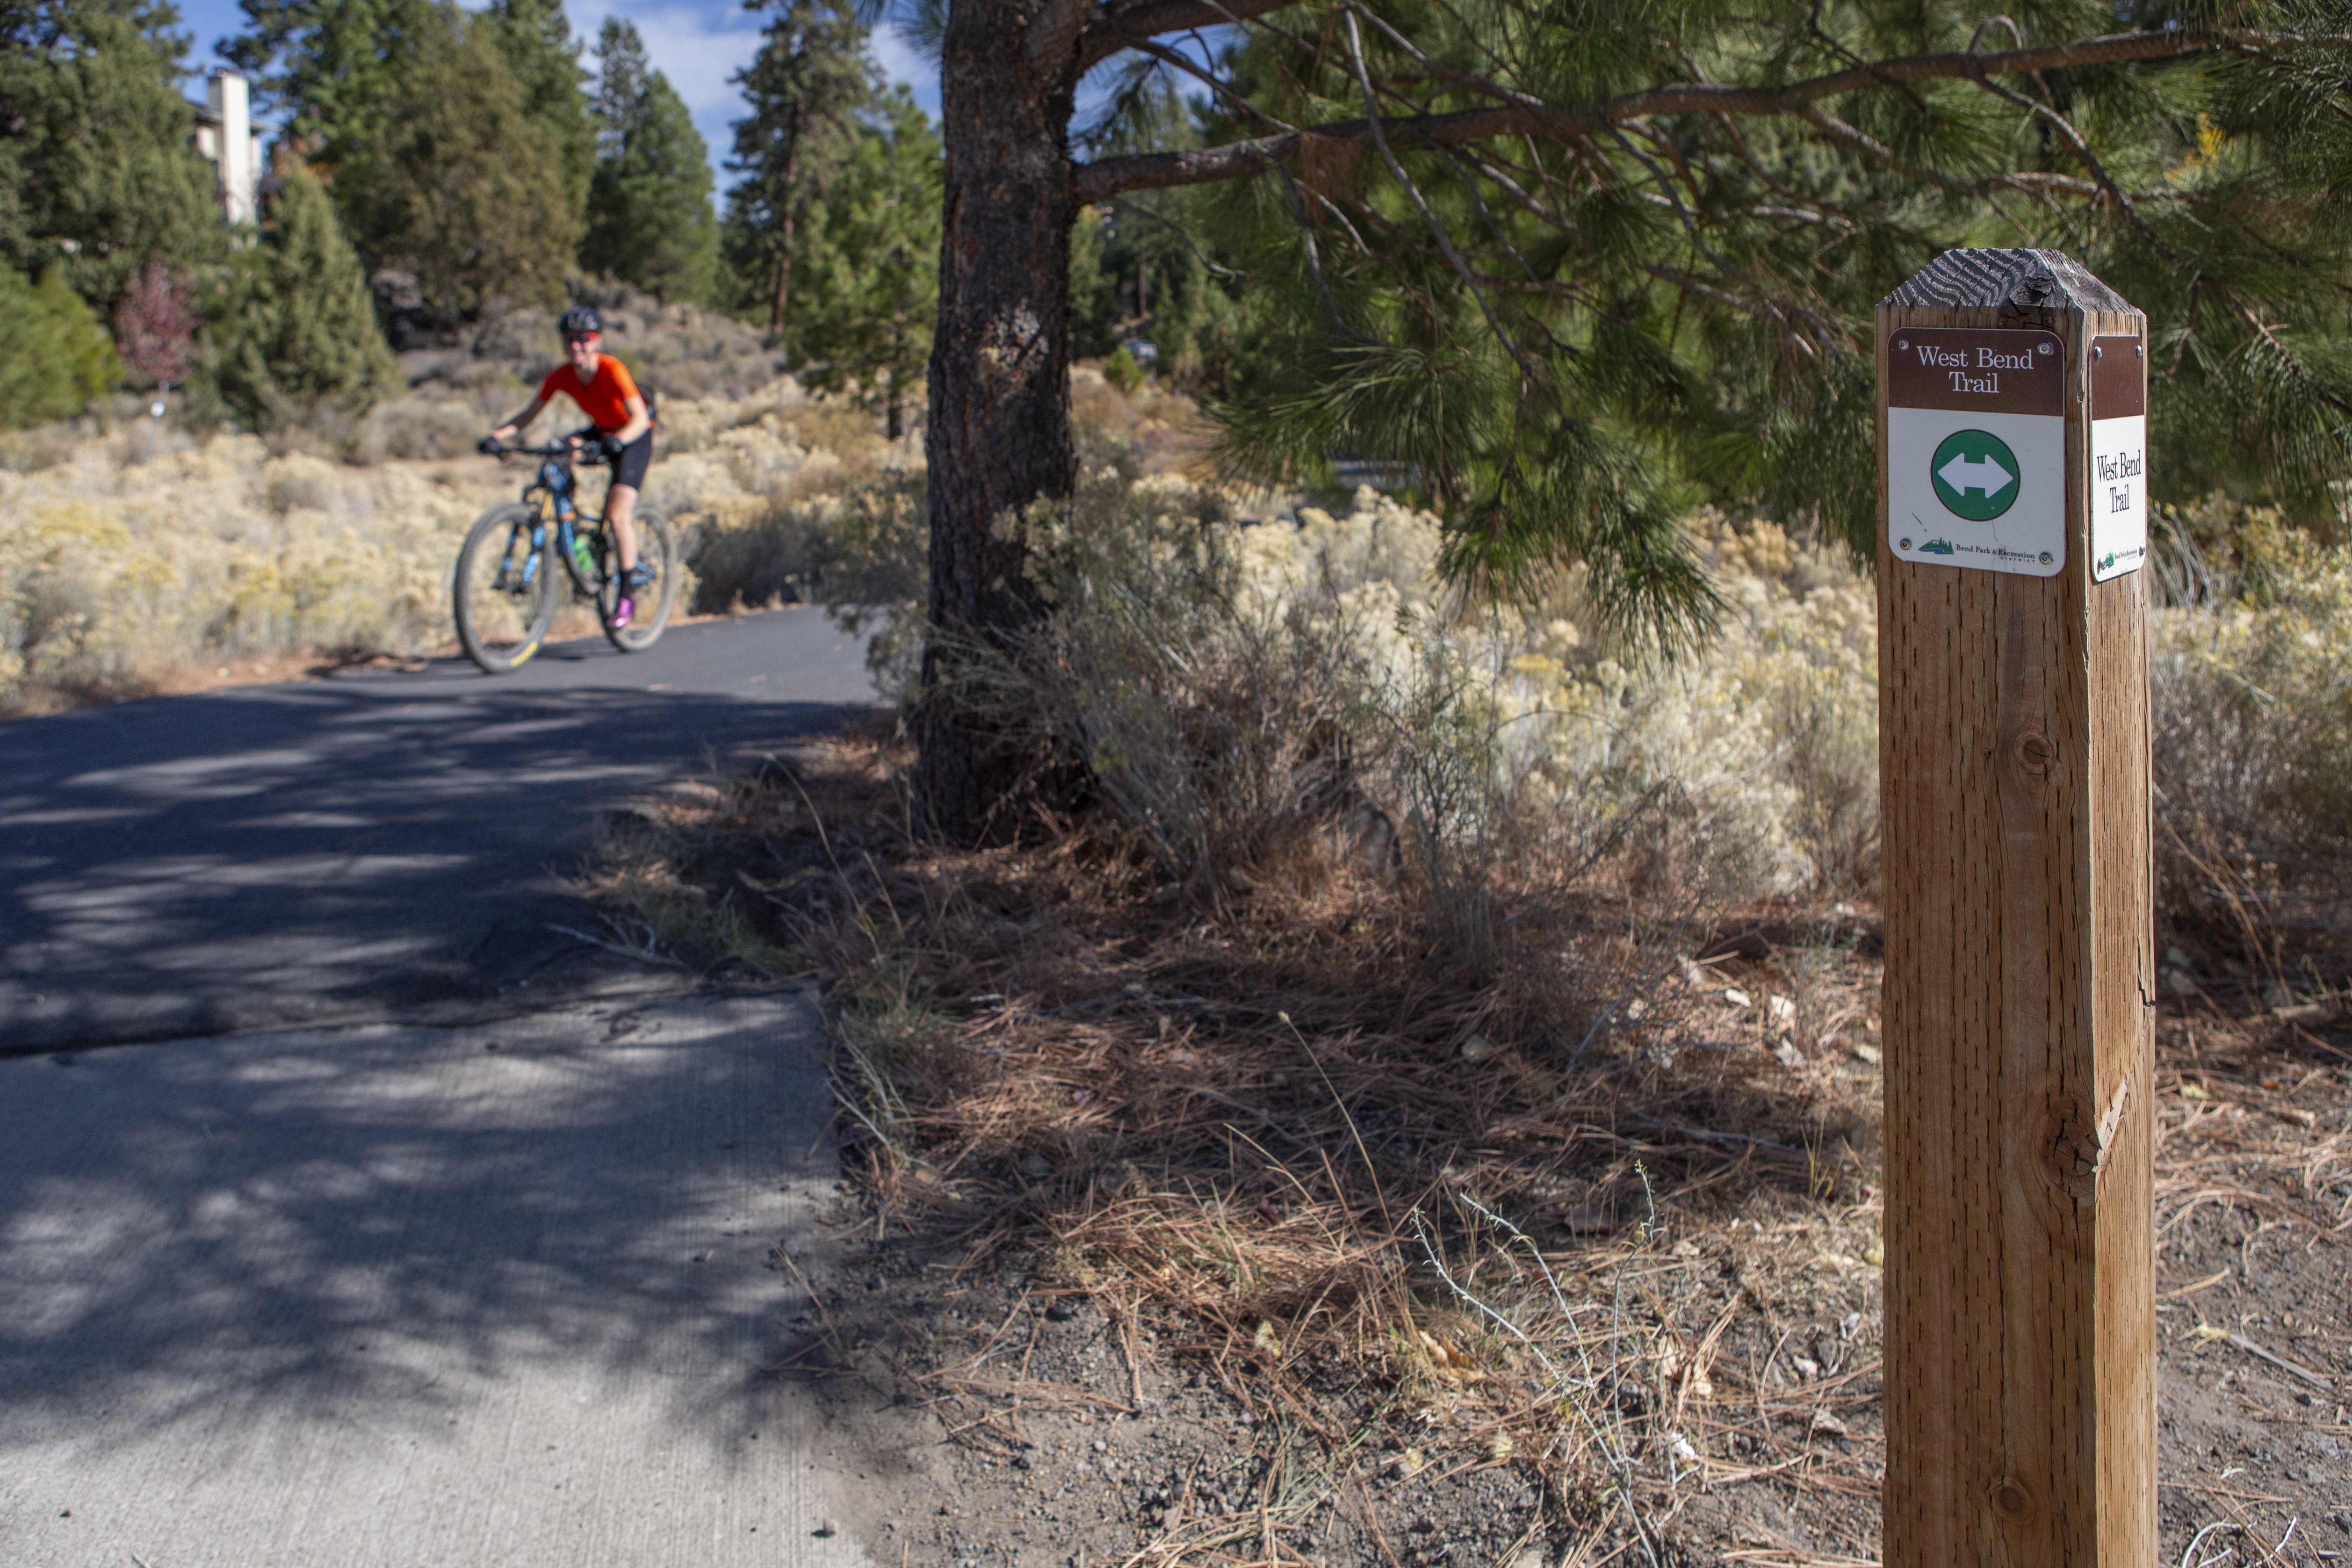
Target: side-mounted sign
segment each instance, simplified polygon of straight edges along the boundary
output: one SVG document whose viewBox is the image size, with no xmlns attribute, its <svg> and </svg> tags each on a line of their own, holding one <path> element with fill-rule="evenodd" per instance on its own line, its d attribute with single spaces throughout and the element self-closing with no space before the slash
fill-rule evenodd
<svg viewBox="0 0 2352 1568">
<path fill-rule="evenodd" d="M 2059 339 L 2049 331 L 1983 329 L 1905 329 L 1889 346 L 1887 433 L 1888 543 L 1895 557 L 1915 562 L 2046 576 L 2059 573 L 2065 560 L 2064 356 Z"/>
<path fill-rule="evenodd" d="M 2089 529 L 2093 582 L 2103 582 L 2141 567 L 2147 555 L 2146 410 L 2147 385 L 2145 347 L 2137 337 L 2108 336 L 2095 339 L 2091 349 L 2090 401 L 2092 466 Z"/>
</svg>

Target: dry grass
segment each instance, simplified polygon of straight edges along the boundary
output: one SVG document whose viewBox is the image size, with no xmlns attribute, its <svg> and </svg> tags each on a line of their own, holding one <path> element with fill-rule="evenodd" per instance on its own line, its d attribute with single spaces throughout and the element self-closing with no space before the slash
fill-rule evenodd
<svg viewBox="0 0 2352 1568">
<path fill-rule="evenodd" d="M 351 468 L 299 453 L 273 457 L 257 437 L 226 436 L 146 458 L 142 431 L 82 440 L 45 467 L 0 476 L 0 715 L 34 712 L 154 689 L 185 667 L 314 651 L 329 657 L 430 648 L 446 636 L 446 574 L 467 525 L 507 487 L 488 460 Z"/>
<path fill-rule="evenodd" d="M 0 437 L 0 718 L 197 686 L 223 662 L 306 664 L 446 652 L 448 574 L 467 526 L 487 508 L 515 498 L 525 472 L 462 452 L 528 396 L 502 363 L 479 365 L 376 409 L 355 431 L 200 437 L 141 420 L 105 434 L 62 426 Z M 906 470 L 916 447 L 884 442 L 875 418 L 838 402 L 809 402 L 787 377 L 745 398 L 668 402 L 645 504 L 669 518 L 688 555 L 689 611 L 709 614 L 797 598 L 829 558 L 827 542 L 903 516 Z M 600 471 L 584 471 L 591 507 L 602 493 Z"/>
</svg>

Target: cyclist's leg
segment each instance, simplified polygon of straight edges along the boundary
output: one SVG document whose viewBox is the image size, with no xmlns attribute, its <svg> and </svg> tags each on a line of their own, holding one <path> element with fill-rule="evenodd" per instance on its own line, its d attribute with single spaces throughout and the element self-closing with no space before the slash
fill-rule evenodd
<svg viewBox="0 0 2352 1568">
<path fill-rule="evenodd" d="M 636 563 L 636 547 L 632 520 L 638 493 L 636 488 L 616 482 L 611 488 L 605 501 L 605 521 L 613 531 L 620 571 L 625 574 Z"/>
<path fill-rule="evenodd" d="M 605 520 L 613 531 L 620 570 L 625 574 L 637 563 L 637 548 L 632 521 L 638 495 L 651 458 L 652 434 L 649 430 L 620 451 L 613 466 L 613 482 L 605 501 Z"/>
</svg>

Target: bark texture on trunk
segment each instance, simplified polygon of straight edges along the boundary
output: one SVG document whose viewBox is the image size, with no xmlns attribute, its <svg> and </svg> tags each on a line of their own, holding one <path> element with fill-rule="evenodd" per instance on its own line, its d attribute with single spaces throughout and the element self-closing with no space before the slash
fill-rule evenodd
<svg viewBox="0 0 2352 1568">
<path fill-rule="evenodd" d="M 962 639 L 994 640 L 1030 623 L 1042 608 L 1023 577 L 1020 529 L 999 524 L 1041 500 L 1068 496 L 1075 479 L 1067 376 L 1068 237 L 1072 211 L 1066 132 L 1079 67 L 1076 19 L 1085 13 L 1066 0 L 952 0 L 941 63 L 945 197 L 938 326 L 929 369 L 929 618 L 944 635 L 925 650 L 922 697 L 913 720 L 919 754 L 915 784 L 936 833 L 964 842 L 977 839 L 1018 769 L 1018 760 L 958 705 L 954 647 Z"/>
<path fill-rule="evenodd" d="M 781 341 L 787 310 L 797 204 L 797 178 L 803 113 L 801 105 L 793 103 L 789 110 L 790 142 L 782 183 L 784 197 L 778 214 L 780 228 L 774 289 L 772 296 L 770 337 Z"/>
</svg>

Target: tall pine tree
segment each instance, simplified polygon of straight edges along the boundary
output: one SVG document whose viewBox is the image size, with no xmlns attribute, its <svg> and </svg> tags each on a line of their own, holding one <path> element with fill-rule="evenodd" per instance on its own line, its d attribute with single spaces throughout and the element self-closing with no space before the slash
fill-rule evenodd
<svg viewBox="0 0 2352 1568">
<path fill-rule="evenodd" d="M 524 92 L 524 113 L 544 131 L 555 147 L 567 190 L 575 205 L 584 204 L 596 161 L 598 135 L 586 88 L 589 74 L 581 65 L 582 42 L 573 34 L 562 0 L 493 0 L 478 16 Z"/>
<path fill-rule="evenodd" d="M 600 69 L 595 98 L 596 160 L 580 259 L 584 269 L 609 274 L 670 300 L 705 300 L 714 288 L 718 242 L 708 150 L 683 101 L 662 73 L 650 68 L 637 29 L 624 18 L 607 17 L 596 46 Z"/>
<path fill-rule="evenodd" d="M 742 88 L 750 111 L 735 123 L 734 154 L 728 167 L 743 176 L 729 192 L 726 245 L 729 262 L 744 289 L 747 303 L 766 308 L 772 337 L 785 337 L 797 230 L 832 176 L 854 150 L 857 112 L 871 100 L 880 79 L 853 0 L 746 0 L 746 10 L 772 12 L 754 62 L 730 79 Z"/>
<path fill-rule="evenodd" d="M 798 342 L 812 364 L 810 378 L 821 387 L 857 386 L 864 402 L 885 409 L 889 437 L 900 437 L 908 389 L 922 376 L 936 320 L 940 237 L 940 146 L 936 131 L 903 85 L 884 97 L 860 127 L 855 151 L 807 226 L 802 263 Z"/>
<path fill-rule="evenodd" d="M 215 51 L 256 80 L 258 103 L 285 114 L 288 132 L 315 164 L 331 172 L 368 146 L 431 40 L 447 29 L 435 0 L 238 0 L 248 24 L 246 33 L 218 41 Z"/>
<path fill-rule="evenodd" d="M 0 12 L 0 259 L 24 274 L 46 276 L 53 266 L 83 298 L 107 313 L 133 276 L 158 256 L 184 269 L 219 259 L 226 247 L 211 169 L 190 147 L 194 111 L 177 86 L 187 39 L 174 31 L 179 16 L 172 5 L 143 0 L 15 0 Z"/>
<path fill-rule="evenodd" d="M 238 258 L 238 278 L 217 311 L 214 330 L 220 349 L 215 376 L 224 399 L 252 425 L 262 429 L 308 422 L 324 409 L 352 419 L 400 383 L 399 369 L 382 336 L 360 263 L 326 193 L 301 165 L 289 162 L 269 206 L 260 246 Z"/>
</svg>

